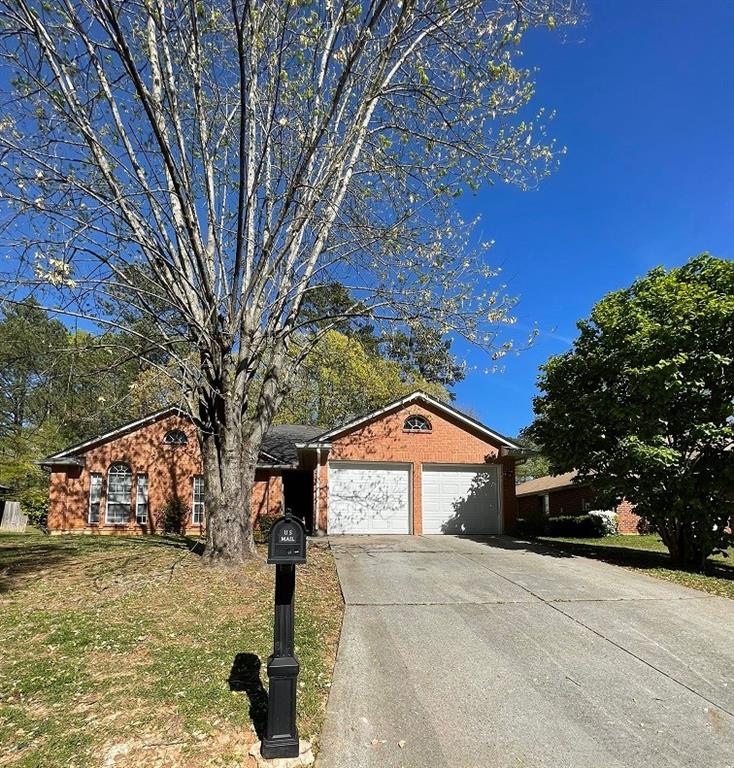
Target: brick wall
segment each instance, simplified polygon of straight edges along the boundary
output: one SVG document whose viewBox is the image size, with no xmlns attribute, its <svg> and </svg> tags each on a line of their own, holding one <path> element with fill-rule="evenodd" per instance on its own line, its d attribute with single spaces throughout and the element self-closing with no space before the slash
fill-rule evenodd
<svg viewBox="0 0 734 768">
<path fill-rule="evenodd" d="M 329 460 L 392 462 L 404 462 L 412 465 L 413 488 L 413 532 L 419 535 L 422 531 L 422 499 L 421 468 L 423 463 L 469 464 L 485 465 L 489 463 L 501 465 L 503 496 L 503 527 L 506 532 L 514 530 L 517 515 L 515 493 L 515 459 L 500 457 L 498 445 L 460 422 L 422 405 L 410 404 L 364 424 L 345 435 L 333 439 Z M 430 421 L 432 429 L 427 433 L 403 431 L 404 420 L 410 415 L 422 415 Z M 326 506 L 328 502 L 328 468 L 323 466 L 321 474 L 321 502 L 320 517 L 322 528 L 326 523 Z"/>
<path fill-rule="evenodd" d="M 82 531 L 107 534 L 126 533 L 143 533 L 161 530 L 163 510 L 170 498 L 177 497 L 184 503 L 188 514 L 187 533 L 197 535 L 203 532 L 203 525 L 193 525 L 191 514 L 193 499 L 193 478 L 203 472 L 196 429 L 189 420 L 177 415 L 170 415 L 89 450 L 84 455 L 85 465 L 52 472 L 50 478 L 50 502 L 48 524 L 50 530 L 56 532 Z M 111 465 L 119 462 L 127 464 L 132 472 L 132 485 L 130 522 L 126 525 L 107 525 L 105 520 L 107 473 Z M 269 478 L 264 474 L 258 473 L 253 491 L 253 516 L 263 511 L 279 510 L 282 496 L 282 481 L 278 475 Z M 148 524 L 140 527 L 135 520 L 135 493 L 137 478 L 141 473 L 148 476 Z M 100 522 L 91 526 L 88 521 L 90 478 L 92 473 L 102 474 L 102 496 L 100 504 Z M 181 430 L 189 437 L 186 445 L 168 445 L 164 443 L 165 433 L 173 429 Z"/>
<path fill-rule="evenodd" d="M 562 489 L 552 492 L 549 499 L 551 516 L 573 516 L 583 514 L 589 510 L 594 508 L 593 504 L 594 500 L 594 492 L 587 486 Z"/>
<path fill-rule="evenodd" d="M 517 498 L 518 516 L 523 519 L 536 514 L 542 513 L 543 507 L 543 501 L 541 496 L 537 495 L 530 495 Z"/>
<path fill-rule="evenodd" d="M 639 533 L 638 526 L 641 520 L 640 516 L 634 513 L 634 505 L 625 499 L 616 507 L 618 519 L 619 532 L 625 534 L 635 534 Z"/>
<path fill-rule="evenodd" d="M 274 516 L 282 514 L 283 488 L 282 474 L 273 474 L 269 471 L 263 470 L 257 470 L 252 494 L 251 507 L 251 518 L 253 522 L 260 515 Z"/>
</svg>

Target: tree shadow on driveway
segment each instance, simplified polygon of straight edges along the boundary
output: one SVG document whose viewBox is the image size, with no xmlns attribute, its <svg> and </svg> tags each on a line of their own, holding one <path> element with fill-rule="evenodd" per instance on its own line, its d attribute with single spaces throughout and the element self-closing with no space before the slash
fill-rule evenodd
<svg viewBox="0 0 734 768">
<path fill-rule="evenodd" d="M 497 536 L 469 534 L 455 534 L 456 538 L 472 541 L 490 548 L 512 551 L 524 551 L 557 558 L 568 558 L 573 557 L 573 553 L 537 542 L 518 539 L 505 535 Z"/>
</svg>

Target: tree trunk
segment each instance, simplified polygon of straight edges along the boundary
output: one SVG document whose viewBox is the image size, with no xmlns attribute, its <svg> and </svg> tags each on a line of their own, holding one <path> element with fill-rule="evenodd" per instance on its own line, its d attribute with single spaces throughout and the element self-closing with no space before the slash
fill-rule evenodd
<svg viewBox="0 0 734 768">
<path fill-rule="evenodd" d="M 660 531 L 661 538 L 669 551 L 672 564 L 676 567 L 701 573 L 705 572 L 706 561 L 709 554 L 698 539 L 693 526 L 682 523 L 672 523 Z"/>
<path fill-rule="evenodd" d="M 257 556 L 253 535 L 253 528 L 251 516 L 251 500 L 256 468 L 258 448 L 251 445 L 243 438 L 239 419 L 225 419 L 224 423 L 219 422 L 215 431 L 202 437 L 202 451 L 206 507 L 206 546 L 204 557 L 213 563 L 238 564 Z"/>
</svg>

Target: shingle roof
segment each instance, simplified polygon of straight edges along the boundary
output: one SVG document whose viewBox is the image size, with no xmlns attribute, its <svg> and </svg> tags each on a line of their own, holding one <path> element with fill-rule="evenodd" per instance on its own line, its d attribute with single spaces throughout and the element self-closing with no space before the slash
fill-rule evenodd
<svg viewBox="0 0 734 768">
<path fill-rule="evenodd" d="M 261 447 L 261 454 L 268 454 L 260 457 L 260 463 L 266 463 L 269 456 L 284 464 L 297 464 L 298 458 L 296 444 L 309 442 L 324 432 L 324 428 L 307 425 L 279 425 L 271 427 L 264 436 Z"/>
<path fill-rule="evenodd" d="M 516 486 L 516 496 L 519 497 L 538 494 L 571 486 L 576 485 L 573 481 L 578 474 L 576 470 L 559 475 L 550 475 L 527 481 Z"/>
</svg>

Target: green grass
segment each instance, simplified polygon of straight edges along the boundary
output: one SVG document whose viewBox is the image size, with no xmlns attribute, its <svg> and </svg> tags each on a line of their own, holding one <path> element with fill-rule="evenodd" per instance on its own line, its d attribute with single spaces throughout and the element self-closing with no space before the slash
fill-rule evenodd
<svg viewBox="0 0 734 768">
<path fill-rule="evenodd" d="M 713 594 L 734 599 L 734 548 L 730 549 L 727 557 L 721 554 L 708 558 L 706 574 L 699 574 L 671 567 L 668 555 L 668 550 L 657 535 L 617 535 L 599 538 L 540 537 L 539 541 L 570 551 L 576 554 L 599 559 L 633 569 L 642 571 L 659 578 Z"/>
<path fill-rule="evenodd" d="M 257 739 L 252 720 L 263 721 L 265 661 L 272 649 L 272 612 L 273 568 L 257 560 L 237 569 L 208 568 L 187 541 L 154 537 L 125 538 L 2 534 L 0 546 L 0 765 L 20 768 L 105 766 L 248 766 L 247 749 Z M 322 725 L 342 616 L 341 596 L 331 553 L 326 546 L 311 546 L 308 564 L 298 568 L 296 645 L 301 667 L 298 708 L 300 734 L 317 739 Z M 234 665 L 236 682 L 229 684 Z"/>
</svg>

